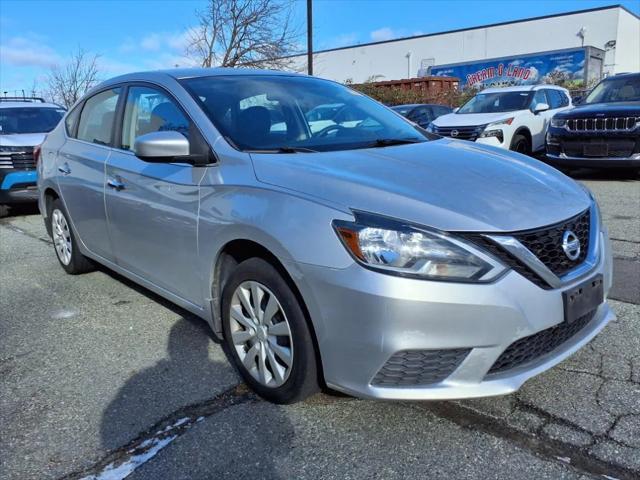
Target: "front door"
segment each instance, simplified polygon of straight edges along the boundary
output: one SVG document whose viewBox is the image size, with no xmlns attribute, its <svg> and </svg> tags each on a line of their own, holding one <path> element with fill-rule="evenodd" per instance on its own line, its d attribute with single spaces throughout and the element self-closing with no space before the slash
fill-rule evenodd
<svg viewBox="0 0 640 480">
<path fill-rule="evenodd" d="M 172 99 L 160 89 L 144 86 L 129 86 L 125 105 L 120 138 L 107 163 L 106 172 L 107 183 L 105 201 L 110 234 L 114 247 L 118 264 L 129 271 L 197 306 L 202 306 L 201 285 L 197 272 L 197 234 L 199 195 L 199 184 L 205 170 L 185 164 L 165 163 L 147 163 L 135 156 L 132 150 L 135 138 L 143 134 L 165 130 L 175 130 L 188 136 L 190 122 Z"/>
<path fill-rule="evenodd" d="M 57 157 L 58 183 L 63 201 L 72 221 L 74 228 L 82 243 L 92 252 L 110 261 L 114 259 L 107 228 L 104 199 L 105 177 L 105 164 L 111 152 L 111 142 L 116 108 L 122 88 L 114 88 L 98 93 L 86 100 L 81 111 L 77 127 L 73 124 L 73 130 L 68 132 L 71 138 L 64 144 Z"/>
</svg>

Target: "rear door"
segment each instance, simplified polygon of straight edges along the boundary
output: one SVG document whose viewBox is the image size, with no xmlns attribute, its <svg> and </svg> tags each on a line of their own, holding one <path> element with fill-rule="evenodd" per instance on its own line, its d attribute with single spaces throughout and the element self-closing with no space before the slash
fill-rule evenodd
<svg viewBox="0 0 640 480">
<path fill-rule="evenodd" d="M 136 138 L 143 134 L 166 130 L 178 131 L 189 138 L 193 129 L 190 120 L 172 97 L 159 87 L 137 84 L 128 87 L 123 108 L 123 115 L 116 146 L 106 165 L 107 184 L 105 198 L 109 227 L 118 265 L 193 304 L 201 306 L 201 287 L 197 273 L 197 229 L 199 198 L 199 184 L 206 169 L 178 163 L 148 163 L 136 157 L 132 150 Z"/>
<path fill-rule="evenodd" d="M 84 102 L 77 125 L 67 125 L 68 139 L 59 152 L 56 161 L 58 183 L 61 195 L 76 231 L 84 245 L 92 252 L 108 260 L 113 261 L 113 254 L 107 230 L 104 202 L 105 174 L 105 163 L 111 152 L 111 143 L 113 138 L 115 114 L 122 87 L 115 87 L 95 94 Z"/>
</svg>

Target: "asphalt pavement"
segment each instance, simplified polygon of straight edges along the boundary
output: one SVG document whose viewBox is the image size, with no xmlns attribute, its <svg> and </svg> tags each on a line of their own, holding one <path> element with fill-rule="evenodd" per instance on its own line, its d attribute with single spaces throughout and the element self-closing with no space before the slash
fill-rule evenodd
<svg viewBox="0 0 640 480">
<path fill-rule="evenodd" d="M 577 177 L 596 193 L 613 242 L 615 279 L 610 301 L 618 317 L 588 346 L 563 363 L 527 383 L 517 394 L 497 398 L 455 402 L 374 402 L 323 393 L 295 406 L 274 406 L 255 397 L 241 383 L 203 321 L 105 269 L 81 276 L 68 276 L 60 269 L 39 215 L 31 208 L 16 209 L 0 223 L 0 479 L 121 478 L 128 473 L 130 479 L 281 478 L 392 479 L 396 478 L 543 479 L 640 478 L 640 180 L 586 173 Z"/>
</svg>

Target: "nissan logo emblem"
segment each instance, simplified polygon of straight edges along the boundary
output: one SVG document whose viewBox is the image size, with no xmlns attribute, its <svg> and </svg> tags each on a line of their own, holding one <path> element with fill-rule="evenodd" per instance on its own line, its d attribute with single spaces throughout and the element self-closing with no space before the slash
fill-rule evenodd
<svg viewBox="0 0 640 480">
<path fill-rule="evenodd" d="M 454 129 L 452 129 L 450 135 L 451 133 L 451 137 L 457 137 L 459 133 L 458 130 Z"/>
<path fill-rule="evenodd" d="M 566 255 L 570 260 L 575 261 L 580 256 L 581 250 L 580 242 L 578 238 L 574 232 L 568 230 L 564 232 L 562 242 L 562 248 Z"/>
</svg>

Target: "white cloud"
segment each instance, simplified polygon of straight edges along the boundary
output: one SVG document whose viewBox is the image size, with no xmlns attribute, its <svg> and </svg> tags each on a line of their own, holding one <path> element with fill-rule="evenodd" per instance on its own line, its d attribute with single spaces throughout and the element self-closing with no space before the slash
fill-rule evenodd
<svg viewBox="0 0 640 480">
<path fill-rule="evenodd" d="M 0 45 L 0 63 L 6 65 L 21 67 L 43 67 L 48 68 L 60 62 L 61 58 L 57 52 L 43 42 L 43 38 L 34 34 L 28 34 L 27 36 L 21 37 L 11 37 L 4 43 Z"/>
<path fill-rule="evenodd" d="M 119 51 L 126 53 L 130 53 L 139 50 L 150 52 L 156 52 L 169 50 L 182 53 L 187 46 L 193 31 L 193 27 L 179 32 L 155 32 L 138 39 L 127 37 L 119 47 Z"/>
<path fill-rule="evenodd" d="M 358 40 L 358 35 L 354 32 L 348 32 L 350 33 L 345 33 L 332 38 L 329 41 L 325 42 L 322 46 L 323 49 L 328 48 L 334 48 L 346 46 L 350 46 L 356 44 Z M 305 44 L 302 49 L 303 50 L 307 49 Z"/>
<path fill-rule="evenodd" d="M 163 35 L 156 33 L 145 36 L 140 43 L 140 47 L 145 50 L 151 51 L 155 51 L 159 50 L 162 46 L 164 42 L 165 38 Z"/>
<path fill-rule="evenodd" d="M 379 41 L 383 41 L 392 39 L 398 36 L 390 27 L 384 27 L 373 31 L 370 34 L 371 39 L 375 42 Z"/>
</svg>

